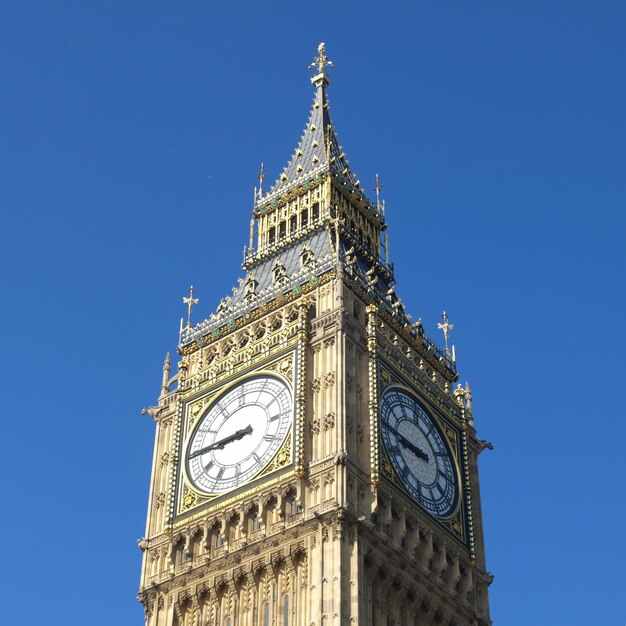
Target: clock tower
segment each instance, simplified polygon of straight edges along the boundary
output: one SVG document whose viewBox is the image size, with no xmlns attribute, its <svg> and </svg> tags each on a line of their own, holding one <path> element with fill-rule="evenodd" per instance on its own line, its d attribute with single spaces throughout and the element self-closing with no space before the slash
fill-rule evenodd
<svg viewBox="0 0 626 626">
<path fill-rule="evenodd" d="M 176 374 L 166 356 L 158 404 L 145 410 L 156 422 L 153 464 L 139 595 L 148 626 L 426 626 L 487 626 L 490 622 L 487 591 L 491 578 L 486 569 L 481 518 L 477 457 L 486 444 L 476 437 L 470 388 L 460 386 L 452 352 L 438 347 L 408 315 L 396 290 L 393 265 L 389 263 L 385 215 L 376 184 L 376 201 L 369 200 L 349 166 L 330 119 L 327 94 L 331 64 L 321 43 L 313 64 L 314 101 L 301 139 L 283 172 L 267 192 L 260 173 L 241 279 L 210 317 L 196 325 L 181 323 Z M 192 290 L 185 300 L 190 310 L 197 301 Z M 444 334 L 451 327 L 444 315 Z"/>
</svg>

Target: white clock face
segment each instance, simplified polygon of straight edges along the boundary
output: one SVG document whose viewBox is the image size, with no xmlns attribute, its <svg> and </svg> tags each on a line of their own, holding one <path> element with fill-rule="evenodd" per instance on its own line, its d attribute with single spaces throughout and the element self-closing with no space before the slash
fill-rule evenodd
<svg viewBox="0 0 626 626">
<path fill-rule="evenodd" d="M 393 467 L 406 490 L 418 503 L 435 516 L 446 517 L 454 512 L 458 499 L 458 489 L 457 472 L 447 443 L 430 415 L 413 395 L 400 388 L 392 388 L 384 393 L 380 404 L 381 426 L 382 437 Z"/>
<path fill-rule="evenodd" d="M 191 438 L 187 451 L 187 474 L 196 488 L 206 493 L 217 494 L 237 488 L 254 478 L 272 459 L 287 438 L 292 422 L 293 407 L 291 391 L 287 385 L 276 377 L 260 376 L 245 380 L 229 390 L 212 403 L 209 409 L 201 418 Z"/>
</svg>

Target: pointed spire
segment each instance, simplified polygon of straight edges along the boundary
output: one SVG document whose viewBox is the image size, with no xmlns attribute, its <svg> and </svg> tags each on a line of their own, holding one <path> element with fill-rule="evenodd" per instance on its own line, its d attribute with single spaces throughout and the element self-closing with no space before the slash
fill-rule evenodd
<svg viewBox="0 0 626 626">
<path fill-rule="evenodd" d="M 262 188 L 263 186 L 263 181 L 266 177 L 267 175 L 264 169 L 264 164 L 265 163 L 261 162 L 259 171 L 257 176 L 259 183 L 259 185 L 258 194 L 260 198 L 263 194 Z"/>
<path fill-rule="evenodd" d="M 264 199 L 260 192 L 258 203 L 266 201 L 268 197 L 299 184 L 303 183 L 320 174 L 330 172 L 341 177 L 342 181 L 353 187 L 358 187 L 357 179 L 349 168 L 347 159 L 336 137 L 329 112 L 326 89 L 331 84 L 326 68 L 335 67 L 326 54 L 325 43 L 318 45 L 318 54 L 309 67 L 317 72 L 310 80 L 316 89 L 312 107 L 307 124 L 296 149 L 287 165 Z"/>
<path fill-rule="evenodd" d="M 162 386 L 161 390 L 162 394 L 166 393 L 169 389 L 169 380 L 171 365 L 171 357 L 169 352 L 167 352 L 165 358 L 163 366 L 162 382 Z"/>
</svg>

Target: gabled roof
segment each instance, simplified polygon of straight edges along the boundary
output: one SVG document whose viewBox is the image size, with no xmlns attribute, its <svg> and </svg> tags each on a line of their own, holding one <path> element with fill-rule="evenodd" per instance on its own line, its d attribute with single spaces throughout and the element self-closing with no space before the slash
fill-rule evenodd
<svg viewBox="0 0 626 626">
<path fill-rule="evenodd" d="M 263 197 L 258 199 L 258 204 L 266 201 L 268 197 L 287 189 L 322 172 L 330 172 L 341 176 L 344 182 L 355 185 L 357 181 L 339 144 L 330 116 L 326 90 L 330 83 L 329 78 L 324 68 L 328 65 L 332 66 L 325 54 L 324 44 L 320 44 L 318 51 L 319 55 L 314 62 L 318 72 L 311 80 L 316 89 L 312 107 L 306 126 L 296 149 L 285 168 L 268 193 Z"/>
</svg>

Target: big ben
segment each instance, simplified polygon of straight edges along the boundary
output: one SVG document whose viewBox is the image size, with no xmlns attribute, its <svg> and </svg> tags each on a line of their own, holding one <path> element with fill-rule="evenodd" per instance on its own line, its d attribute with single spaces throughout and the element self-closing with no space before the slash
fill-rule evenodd
<svg viewBox="0 0 626 626">
<path fill-rule="evenodd" d="M 181 323 L 176 373 L 167 356 L 157 405 L 146 409 L 156 423 L 153 463 L 139 597 L 144 606 L 147 626 L 454 626 L 489 625 L 488 587 L 492 579 L 485 564 L 477 458 L 486 443 L 476 437 L 470 386 L 460 386 L 453 351 L 438 346 L 409 316 L 396 289 L 394 269 L 388 257 L 387 226 L 377 183 L 375 200 L 369 199 L 351 170 L 330 118 L 327 96 L 331 64 L 321 43 L 312 65 L 313 103 L 302 137 L 283 172 L 267 192 L 261 174 L 250 221 L 242 277 L 209 318 L 197 324 Z M 193 289 L 185 299 L 190 312 L 196 301 Z M 444 317 L 444 334 L 451 327 Z"/>
</svg>

